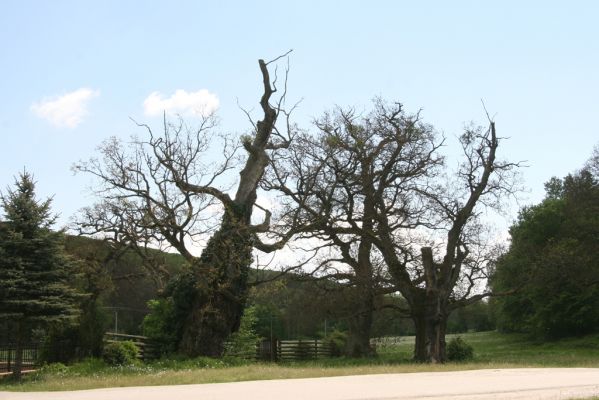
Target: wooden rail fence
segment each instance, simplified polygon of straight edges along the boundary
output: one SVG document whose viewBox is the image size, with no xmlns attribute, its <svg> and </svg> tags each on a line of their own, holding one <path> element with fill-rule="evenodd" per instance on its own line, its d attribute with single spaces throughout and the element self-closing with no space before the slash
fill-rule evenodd
<svg viewBox="0 0 599 400">
<path fill-rule="evenodd" d="M 254 351 L 250 350 L 243 354 L 233 354 L 240 357 L 269 361 L 297 361 L 331 357 L 331 348 L 328 342 L 321 340 L 276 340 L 263 340 L 257 343 Z M 104 343 L 110 343 L 124 341 L 132 341 L 139 349 L 139 358 L 144 361 L 156 359 L 160 357 L 158 346 L 145 336 L 121 334 L 109 332 L 104 335 Z M 12 371 L 16 354 L 15 346 L 11 344 L 0 344 L 0 373 Z M 26 344 L 23 349 L 23 370 L 34 369 L 38 364 L 39 344 Z"/>
<path fill-rule="evenodd" d="M 134 343 L 139 349 L 139 359 L 146 361 L 156 359 L 160 357 L 159 350 L 155 343 L 152 342 L 149 338 L 145 336 L 133 335 L 122 334 L 116 333 L 108 332 L 104 334 L 104 339 L 105 343 L 111 343 L 125 341 L 130 341 Z"/>
<path fill-rule="evenodd" d="M 327 357 L 331 357 L 331 348 L 328 342 L 321 340 L 302 340 L 275 340 L 272 342 L 269 340 L 264 340 L 257 344 L 256 358 L 263 360 L 280 361 L 294 361 L 315 359 Z"/>
<path fill-rule="evenodd" d="M 275 340 L 272 342 L 269 340 L 263 340 L 257 343 L 254 350 L 246 351 L 242 353 L 231 353 L 231 355 L 249 359 L 255 359 L 269 361 L 287 361 L 306 360 L 331 357 L 331 347 L 328 341 L 307 339 L 293 340 Z M 145 361 L 152 360 L 160 357 L 158 348 L 148 337 L 136 335 L 118 334 L 109 332 L 104 335 L 105 342 L 109 343 L 123 341 L 132 341 L 140 350 L 139 358 Z"/>
</svg>

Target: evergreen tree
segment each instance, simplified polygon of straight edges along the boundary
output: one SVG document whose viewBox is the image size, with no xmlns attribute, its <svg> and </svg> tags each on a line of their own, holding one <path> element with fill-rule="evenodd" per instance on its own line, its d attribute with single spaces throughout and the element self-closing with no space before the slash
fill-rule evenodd
<svg viewBox="0 0 599 400">
<path fill-rule="evenodd" d="M 41 202 L 35 198 L 35 184 L 30 174 L 23 172 L 15 182 L 15 188 L 0 196 L 0 203 L 4 211 L 4 220 L 0 225 L 0 319 L 9 322 L 14 328 L 12 334 L 16 347 L 15 367 L 12 374 L 19 380 L 21 375 L 23 343 L 30 338 L 33 329 L 47 327 L 54 323 L 63 323 L 75 318 L 77 314 L 76 300 L 78 296 L 75 290 L 68 285 L 68 279 L 74 270 L 74 264 L 64 251 L 64 233 L 50 230 L 56 219 L 50 212 L 51 198 Z"/>
</svg>

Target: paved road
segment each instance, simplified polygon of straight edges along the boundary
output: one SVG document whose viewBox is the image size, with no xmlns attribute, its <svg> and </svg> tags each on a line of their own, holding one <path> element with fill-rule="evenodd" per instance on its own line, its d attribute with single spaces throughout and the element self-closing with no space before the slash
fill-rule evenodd
<svg viewBox="0 0 599 400">
<path fill-rule="evenodd" d="M 328 400 L 372 400 L 417 399 L 469 400 L 506 399 L 568 399 L 599 395 L 599 368 L 555 369 L 514 369 L 392 374 L 285 380 L 257 381 L 214 384 L 118 388 L 102 389 L 68 392 L 46 392 L 22 393 L 0 392 L 0 400 L 188 400 Z"/>
</svg>

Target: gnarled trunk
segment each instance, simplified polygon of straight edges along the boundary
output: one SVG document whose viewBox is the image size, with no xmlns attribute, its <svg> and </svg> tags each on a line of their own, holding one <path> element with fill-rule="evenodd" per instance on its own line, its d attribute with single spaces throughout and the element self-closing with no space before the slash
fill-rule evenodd
<svg viewBox="0 0 599 400">
<path fill-rule="evenodd" d="M 448 315 L 443 299 L 434 291 L 430 291 L 420 298 L 424 300 L 424 304 L 412 308 L 412 318 L 415 328 L 415 335 L 414 360 L 419 362 L 434 363 L 444 363 L 446 360 L 446 343 L 445 339 Z"/>
<path fill-rule="evenodd" d="M 178 349 L 189 356 L 203 355 L 208 356 L 221 356 L 223 349 L 223 344 L 227 337 L 238 329 L 245 305 L 247 296 L 247 281 L 249 270 L 252 260 L 252 246 L 250 238 L 240 219 L 225 216 L 220 229 L 210 240 L 202 255 L 193 267 L 196 278 L 196 291 L 191 310 L 183 329 L 183 335 Z"/>
<path fill-rule="evenodd" d="M 266 152 L 269 147 L 269 141 L 276 124 L 277 112 L 268 102 L 274 90 L 271 85 L 266 61 L 258 60 L 263 79 L 264 91 L 260 101 L 264 116 L 263 120 L 257 122 L 254 140 L 246 140 L 243 144 L 248 154 L 248 158 L 240 174 L 240 179 L 234 199 L 228 199 L 224 205 L 225 211 L 220 228 L 209 241 L 201 256 L 195 261 L 193 266 L 196 284 L 196 293 L 187 319 L 184 325 L 179 350 L 190 356 L 222 356 L 224 342 L 230 334 L 238 330 L 247 298 L 247 281 L 252 258 L 254 228 L 251 224 L 252 211 L 257 197 L 256 190 L 270 160 Z"/>
<path fill-rule="evenodd" d="M 444 363 L 446 360 L 446 346 L 445 337 L 446 333 L 447 317 L 442 314 L 435 315 L 428 315 L 425 319 L 425 335 L 427 355 L 427 362 L 432 363 Z"/>
</svg>

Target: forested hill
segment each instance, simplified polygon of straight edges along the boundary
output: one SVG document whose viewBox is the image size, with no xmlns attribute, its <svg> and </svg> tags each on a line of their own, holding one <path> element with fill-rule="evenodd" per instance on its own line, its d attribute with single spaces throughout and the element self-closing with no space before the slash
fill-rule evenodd
<svg viewBox="0 0 599 400">
<path fill-rule="evenodd" d="M 65 239 L 65 248 L 68 253 L 80 261 L 82 272 L 78 280 L 81 287 L 84 291 L 99 298 L 101 307 L 105 310 L 111 326 L 109 330 L 113 330 L 115 311 L 118 312 L 118 327 L 120 332 L 139 333 L 141 322 L 144 316 L 148 312 L 147 305 L 148 300 L 156 298 L 169 277 L 184 268 L 185 260 L 178 254 L 151 250 L 153 258 L 163 271 L 161 276 L 145 268 L 142 258 L 132 251 L 117 251 L 106 241 L 87 237 L 67 235 Z"/>
<path fill-rule="evenodd" d="M 118 251 L 110 243 L 103 240 L 81 236 L 65 235 L 65 248 L 68 254 L 79 260 L 82 272 L 76 281 L 83 291 L 99 298 L 101 306 L 106 312 L 109 323 L 108 330 L 113 330 L 115 313 L 118 312 L 118 331 L 129 333 L 141 333 L 141 323 L 148 310 L 147 304 L 149 300 L 157 298 L 170 277 L 174 276 L 186 266 L 186 260 L 179 254 L 154 250 L 149 250 L 153 260 L 153 267 L 149 269 L 144 266 L 143 259 L 132 250 L 124 251 Z M 279 272 L 266 270 L 250 270 L 250 280 L 268 280 L 274 277 Z"/>
</svg>

